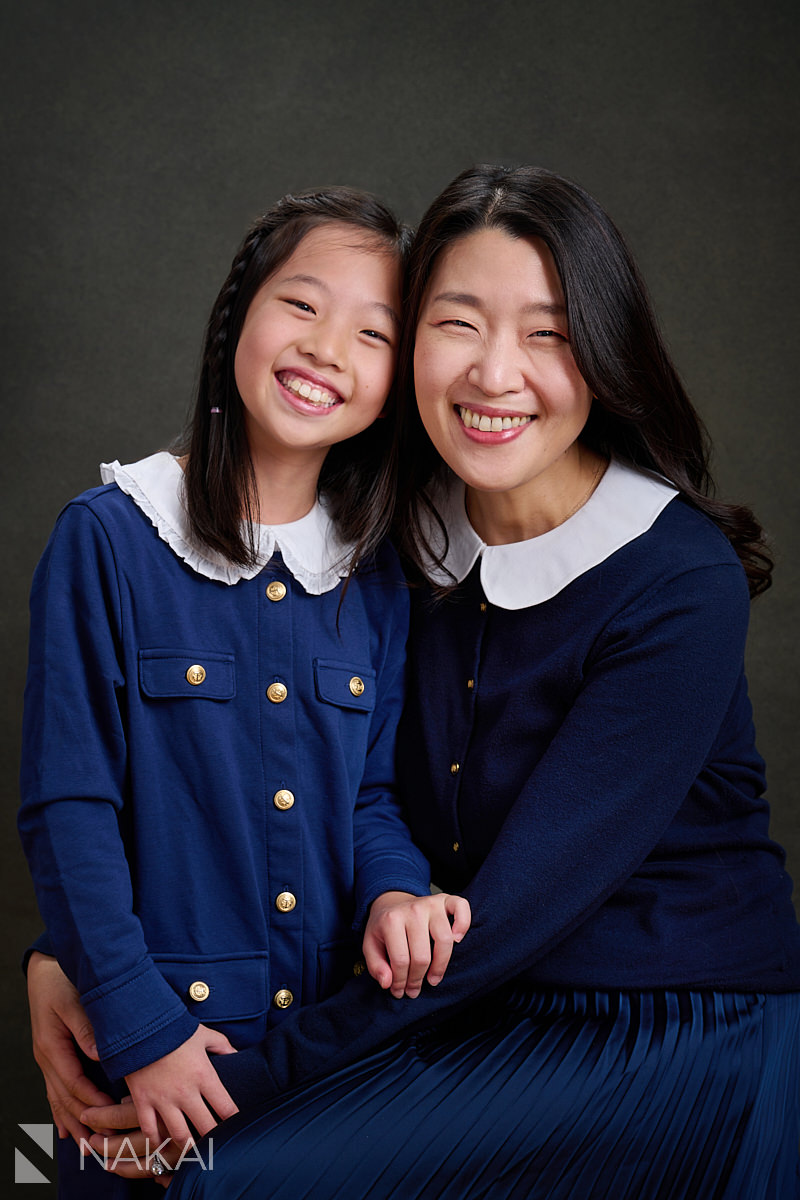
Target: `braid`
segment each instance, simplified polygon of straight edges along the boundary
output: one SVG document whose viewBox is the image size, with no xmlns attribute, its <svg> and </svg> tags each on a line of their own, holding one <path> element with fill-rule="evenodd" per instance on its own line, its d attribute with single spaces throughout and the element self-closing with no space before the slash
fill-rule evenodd
<svg viewBox="0 0 800 1200">
<path fill-rule="evenodd" d="M 287 195 L 254 223 L 237 251 L 208 319 L 193 418 L 175 450 L 188 457 L 185 467 L 185 500 L 193 538 L 238 565 L 254 566 L 257 560 L 254 527 L 258 520 L 258 493 L 246 435 L 245 412 L 236 384 L 234 367 L 236 349 L 249 306 L 261 286 L 290 257 L 310 229 L 331 222 L 347 223 L 383 243 L 403 262 L 410 243 L 409 231 L 398 225 L 391 213 L 371 195 L 346 188 L 331 188 L 321 191 Z M 360 554 L 369 556 L 376 548 L 377 533 L 385 529 L 394 494 L 393 476 L 382 469 L 390 453 L 381 432 L 348 440 L 348 447 L 334 455 L 320 479 L 320 489 L 326 491 L 340 536 L 357 546 Z M 341 460 L 352 456 L 351 468 L 342 470 Z"/>
</svg>

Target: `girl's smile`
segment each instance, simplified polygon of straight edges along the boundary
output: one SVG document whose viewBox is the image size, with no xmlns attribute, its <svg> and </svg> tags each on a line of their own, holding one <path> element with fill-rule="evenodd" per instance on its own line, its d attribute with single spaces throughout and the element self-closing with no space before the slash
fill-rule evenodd
<svg viewBox="0 0 800 1200">
<path fill-rule="evenodd" d="M 235 354 L 235 379 L 245 410 L 245 427 L 257 480 L 271 481 L 263 491 L 275 495 L 276 471 L 280 470 L 313 504 L 318 474 L 330 446 L 362 432 L 382 413 L 394 372 L 399 321 L 399 266 L 395 255 L 378 239 L 333 220 L 310 230 L 285 262 L 260 288 L 248 309 Z"/>
</svg>

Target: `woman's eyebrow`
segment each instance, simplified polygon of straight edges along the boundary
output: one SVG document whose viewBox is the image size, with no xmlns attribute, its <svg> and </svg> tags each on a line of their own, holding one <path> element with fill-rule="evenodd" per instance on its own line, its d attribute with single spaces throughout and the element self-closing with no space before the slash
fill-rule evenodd
<svg viewBox="0 0 800 1200">
<path fill-rule="evenodd" d="M 433 297 L 431 303 L 443 302 L 459 304 L 474 308 L 479 311 L 483 311 L 486 306 L 480 298 L 470 293 L 452 292 L 442 292 Z M 563 316 L 566 312 L 565 304 L 556 302 L 532 301 L 519 309 L 524 314 L 540 314 L 558 316 Z"/>
<path fill-rule="evenodd" d="M 302 273 L 298 273 L 291 276 L 283 278 L 280 282 L 284 285 L 292 283 L 303 283 L 318 287 L 329 295 L 331 290 L 328 284 L 323 280 L 317 277 Z M 368 301 L 365 307 L 379 310 L 391 319 L 394 325 L 400 327 L 400 319 L 398 313 L 390 306 L 378 301 Z"/>
</svg>

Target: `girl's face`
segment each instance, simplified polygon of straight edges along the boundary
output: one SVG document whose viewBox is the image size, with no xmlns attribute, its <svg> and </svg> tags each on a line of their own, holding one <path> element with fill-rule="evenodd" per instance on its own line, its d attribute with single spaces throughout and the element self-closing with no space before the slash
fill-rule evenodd
<svg viewBox="0 0 800 1200">
<path fill-rule="evenodd" d="M 400 268 L 397 258 L 377 237 L 343 223 L 331 222 L 311 230 L 284 263 L 262 285 L 248 308 L 235 355 L 235 380 L 244 405 L 248 441 L 255 465 L 266 459 L 321 466 L 329 447 L 366 429 L 383 410 L 394 372 L 400 311 Z"/>
<path fill-rule="evenodd" d="M 542 242 L 514 237 L 492 228 L 468 235 L 447 247 L 436 264 L 421 311 L 416 337 L 414 365 L 417 400 L 423 424 L 444 461 L 474 490 L 490 492 L 513 492 L 523 501 L 557 491 L 574 475 L 578 437 L 589 415 L 592 396 L 575 363 L 569 343 L 563 292 L 552 257 Z"/>
</svg>

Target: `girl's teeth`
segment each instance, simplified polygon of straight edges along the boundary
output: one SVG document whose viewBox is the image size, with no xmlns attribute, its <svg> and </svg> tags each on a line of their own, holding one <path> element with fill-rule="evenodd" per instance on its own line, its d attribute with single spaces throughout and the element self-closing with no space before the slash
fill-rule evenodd
<svg viewBox="0 0 800 1200">
<path fill-rule="evenodd" d="M 309 382 L 290 377 L 284 377 L 282 381 L 284 386 L 294 394 L 319 407 L 331 407 L 338 402 L 338 397 L 323 389 L 313 386 Z"/>
<path fill-rule="evenodd" d="M 504 417 L 502 420 L 502 427 L 504 430 L 512 428 L 512 418 L 508 417 Z"/>
</svg>

